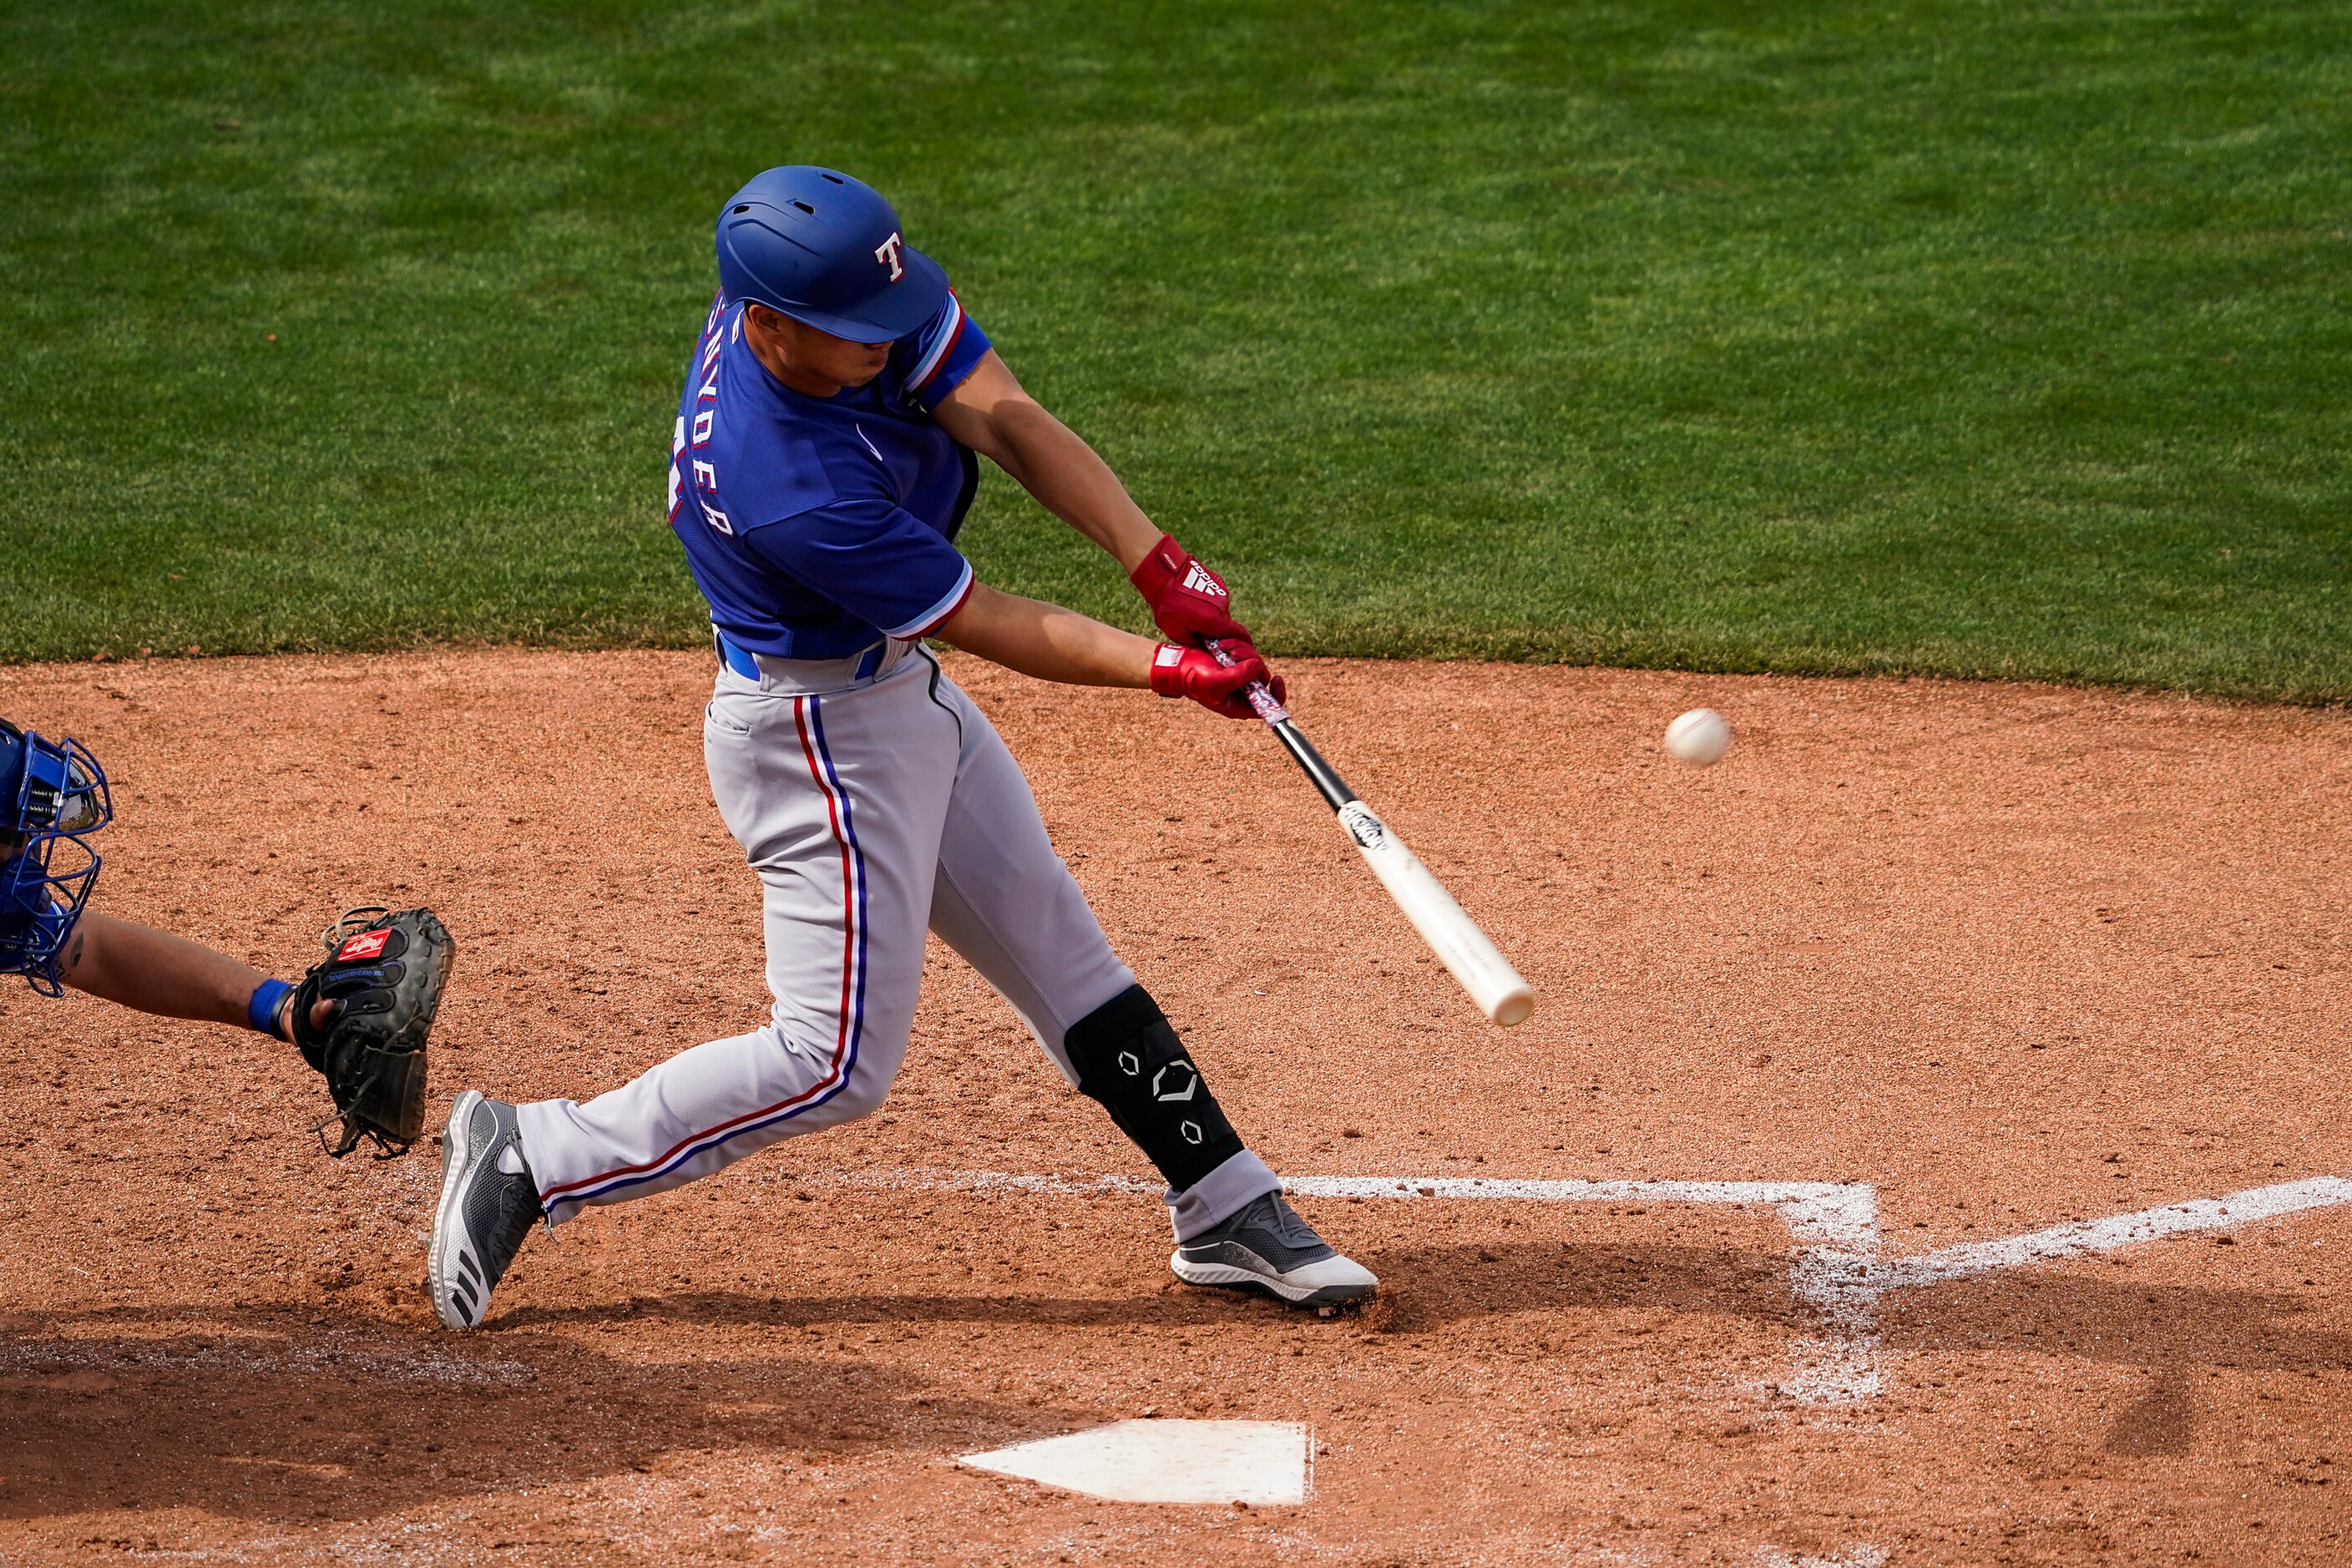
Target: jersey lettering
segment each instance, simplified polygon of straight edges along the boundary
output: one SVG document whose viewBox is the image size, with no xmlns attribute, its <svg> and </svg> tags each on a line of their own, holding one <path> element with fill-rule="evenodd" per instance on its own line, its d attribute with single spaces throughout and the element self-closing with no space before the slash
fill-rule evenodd
<svg viewBox="0 0 2352 1568">
<path fill-rule="evenodd" d="M 701 410 L 694 418 L 692 446 L 698 447 L 707 445 L 710 438 L 714 416 L 714 410 Z"/>
<path fill-rule="evenodd" d="M 677 512 L 682 489 L 680 472 L 677 459 L 685 450 L 687 446 L 686 420 L 681 415 L 675 422 L 673 443 L 673 461 L 669 467 L 667 516 L 674 521 Z"/>
<path fill-rule="evenodd" d="M 711 528 L 721 534 L 731 535 L 734 531 L 726 514 L 710 506 L 708 502 L 698 500 L 698 504 L 706 521 Z"/>
</svg>

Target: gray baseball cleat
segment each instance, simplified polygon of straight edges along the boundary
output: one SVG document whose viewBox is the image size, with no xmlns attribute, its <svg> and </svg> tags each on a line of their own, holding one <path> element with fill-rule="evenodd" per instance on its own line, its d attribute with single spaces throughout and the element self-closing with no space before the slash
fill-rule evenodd
<svg viewBox="0 0 2352 1568">
<path fill-rule="evenodd" d="M 511 1262 L 532 1225 L 543 1213 L 530 1172 L 509 1173 L 499 1170 L 500 1156 L 511 1146 L 520 1157 L 520 1137 L 514 1107 L 468 1089 L 456 1100 L 443 1142 L 444 1181 L 428 1253 L 427 1286 L 438 1321 L 447 1329 L 476 1327 L 485 1316 L 490 1293 Z"/>
<path fill-rule="evenodd" d="M 1324 1307 L 1369 1298 L 1378 1287 L 1375 1276 L 1327 1244 L 1277 1192 L 1258 1198 L 1210 1230 L 1181 1245 L 1170 1260 L 1177 1278 L 1194 1286 L 1263 1289 L 1293 1307 Z"/>
</svg>

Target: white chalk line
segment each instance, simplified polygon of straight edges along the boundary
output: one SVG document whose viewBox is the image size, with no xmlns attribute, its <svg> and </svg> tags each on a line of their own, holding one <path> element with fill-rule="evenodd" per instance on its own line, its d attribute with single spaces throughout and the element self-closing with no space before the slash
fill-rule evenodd
<svg viewBox="0 0 2352 1568">
<path fill-rule="evenodd" d="M 1832 1555 L 1800 1554 L 1775 1548 L 1765 1548 L 1758 1554 L 1759 1568 L 1885 1568 L 1890 1560 L 1887 1550 L 1874 1544 L 1861 1544 Z"/>
<path fill-rule="evenodd" d="M 2169 1236 L 2219 1229 L 2352 1202 L 2352 1179 L 2322 1176 L 2245 1190 L 2217 1198 L 2194 1200 L 2070 1224 L 2004 1238 L 1958 1245 L 1926 1254 L 1876 1263 L 1870 1271 L 1871 1282 L 1881 1289 L 1932 1285 L 2037 1262 L 2111 1250 Z"/>
<path fill-rule="evenodd" d="M 1858 1184 L 1366 1176 L 1307 1176 L 1284 1178 L 1285 1191 L 1308 1196 L 1514 1200 L 1540 1202 L 1636 1201 L 1744 1204 L 1836 1203 L 1870 1187 Z M 781 1182 L 908 1190 L 1004 1192 L 1048 1194 L 1159 1194 L 1160 1184 L 1132 1176 L 906 1169 L 878 1172 L 835 1172 L 778 1178 Z"/>
<path fill-rule="evenodd" d="M 2104 1251 L 2176 1235 L 2223 1228 L 2352 1202 L 2352 1177 L 2319 1176 L 2135 1211 L 1892 1259 L 1861 1258 L 1876 1251 L 1875 1194 L 1870 1184 L 1653 1180 L 1591 1180 L 1334 1175 L 1284 1178 L 1284 1191 L 1304 1196 L 1434 1201 L 1645 1202 L 1769 1206 L 1777 1209 L 1798 1239 L 1846 1252 L 1840 1278 L 1885 1289 L 1930 1285 L 2033 1263 Z M 937 1191 L 1004 1192 L 1044 1194 L 1158 1194 L 1160 1184 L 1133 1176 L 908 1170 L 830 1173 L 785 1178 L 809 1184 Z"/>
<path fill-rule="evenodd" d="M 1840 1405 L 1871 1397 L 1881 1391 L 1871 1300 L 1854 1289 L 1846 1272 L 1853 1262 L 1875 1258 L 1875 1191 L 1866 1184 L 1656 1180 L 1558 1180 L 1503 1178 L 1325 1175 L 1285 1178 L 1284 1190 L 1300 1196 L 1389 1200 L 1697 1204 L 1773 1209 L 1801 1245 L 1790 1264 L 1791 1289 L 1817 1329 L 1796 1342 L 1796 1370 L 1772 1386 L 1776 1393 L 1805 1405 Z M 897 1171 L 826 1173 L 782 1180 L 841 1187 L 1051 1195 L 1160 1194 L 1160 1184 L 1129 1176 L 905 1169 Z"/>
<path fill-rule="evenodd" d="M 1927 1287 L 2042 1262 L 2109 1251 L 2172 1236 L 2224 1228 L 2352 1203 L 2352 1177 L 2319 1176 L 2173 1204 L 1892 1259 L 1881 1258 L 1874 1187 L 1856 1183 L 1548 1179 L 1328 1175 L 1286 1178 L 1284 1190 L 1302 1196 L 1447 1202 L 1475 1200 L 1552 1203 L 1644 1202 L 1771 1207 L 1800 1244 L 1790 1261 L 1790 1288 L 1815 1328 L 1796 1344 L 1797 1372 L 1774 1386 L 1777 1392 L 1806 1405 L 1845 1405 L 1883 1393 L 1875 1310 L 1888 1290 Z M 1157 1194 L 1160 1184 L 1135 1177 L 909 1169 L 803 1176 L 803 1184 L 890 1189 L 1052 1194 Z"/>
</svg>

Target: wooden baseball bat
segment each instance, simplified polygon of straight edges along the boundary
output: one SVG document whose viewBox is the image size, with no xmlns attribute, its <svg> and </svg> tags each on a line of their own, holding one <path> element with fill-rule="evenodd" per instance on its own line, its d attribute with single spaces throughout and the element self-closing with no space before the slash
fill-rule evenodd
<svg viewBox="0 0 2352 1568">
<path fill-rule="evenodd" d="M 1381 883 L 1480 1010 L 1495 1024 L 1507 1028 L 1522 1022 L 1534 1011 L 1533 991 L 1496 945 L 1397 835 L 1355 793 L 1307 740 L 1264 682 L 1253 682 L 1246 690 L 1252 708 L 1314 784 Z M 1207 649 L 1227 668 L 1237 662 L 1213 639 Z"/>
</svg>

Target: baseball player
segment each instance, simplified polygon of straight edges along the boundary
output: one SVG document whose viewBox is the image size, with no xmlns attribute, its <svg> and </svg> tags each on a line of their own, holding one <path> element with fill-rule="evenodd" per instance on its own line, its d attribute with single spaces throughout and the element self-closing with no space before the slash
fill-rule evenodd
<svg viewBox="0 0 2352 1568">
<path fill-rule="evenodd" d="M 340 1158 L 365 1136 L 389 1151 L 404 1148 L 422 1131 L 425 1039 L 453 950 L 446 934 L 428 911 L 357 910 L 330 933 L 328 955 L 299 982 L 280 981 L 201 944 L 87 908 L 102 863 L 89 838 L 112 821 L 111 789 L 91 752 L 71 738 L 55 742 L 0 720 L 0 975 L 21 974 L 36 993 L 56 997 L 68 986 L 152 1015 L 240 1026 L 294 1045 L 327 1079 L 333 1102 L 342 1134 L 328 1151 Z"/>
<path fill-rule="evenodd" d="M 1026 395 L 932 260 L 908 246 L 891 205 L 856 179 L 816 166 L 763 172 L 727 203 L 716 225 L 719 290 L 690 356 L 672 440 L 668 518 L 709 606 L 719 668 L 703 734 L 717 807 L 761 883 L 771 1021 L 755 1032 L 696 1046 L 594 1100 L 505 1103 L 468 1090 L 454 1104 L 426 1275 L 438 1319 L 452 1329 L 476 1326 L 532 1223 L 679 1186 L 783 1138 L 842 1123 L 879 1107 L 901 1063 L 917 1001 L 927 927 L 957 951 L 1014 1007 L 1067 1080 L 1103 1107 L 1166 1178 L 1178 1277 L 1194 1284 L 1258 1289 L 1297 1306 L 1319 1306 L 1369 1296 L 1375 1277 L 1327 1245 L 1284 1201 L 1276 1174 L 1243 1144 L 1157 1004 L 1116 954 L 1046 835 L 1025 778 L 990 723 L 923 647 L 929 636 L 1044 680 L 1146 689 L 1245 720 L 1250 681 L 1280 686 L 1231 615 L 1225 585 L 1147 519 L 1094 450 Z M 1156 644 L 1070 611 L 980 584 L 955 544 L 985 456 L 1127 568 L 1169 640 Z M 1234 660 L 1226 668 L 1201 646 L 1212 638 Z"/>
</svg>

